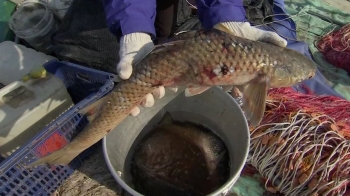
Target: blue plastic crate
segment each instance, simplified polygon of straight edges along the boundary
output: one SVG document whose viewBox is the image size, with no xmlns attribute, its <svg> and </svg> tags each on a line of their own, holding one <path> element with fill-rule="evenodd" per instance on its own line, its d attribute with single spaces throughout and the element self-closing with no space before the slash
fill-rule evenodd
<svg viewBox="0 0 350 196">
<path fill-rule="evenodd" d="M 13 196 L 20 195 L 49 195 L 57 189 L 65 179 L 73 173 L 75 168 L 80 167 L 82 161 L 90 154 L 94 147 L 92 147 L 85 151 L 73 160 L 69 166 L 60 166 L 56 167 L 40 166 L 29 170 L 24 168 L 24 166 L 38 159 L 42 154 L 52 152 L 52 144 L 58 145 L 54 148 L 60 148 L 71 141 L 88 123 L 87 118 L 79 113 L 79 110 L 89 105 L 108 93 L 114 86 L 114 75 L 104 72 L 91 69 L 67 62 L 57 61 L 51 61 L 44 65 L 45 69 L 58 77 L 63 81 L 75 104 L 75 106 L 71 108 L 60 116 L 32 139 L 7 158 L 1 161 L 0 166 L 0 195 L 9 195 Z"/>
</svg>

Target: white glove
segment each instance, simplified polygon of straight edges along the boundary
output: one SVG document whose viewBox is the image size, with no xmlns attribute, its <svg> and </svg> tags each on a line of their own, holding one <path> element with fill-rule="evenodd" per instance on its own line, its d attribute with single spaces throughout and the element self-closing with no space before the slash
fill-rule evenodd
<svg viewBox="0 0 350 196">
<path fill-rule="evenodd" d="M 260 41 L 269 43 L 282 47 L 286 47 L 287 43 L 287 42 L 284 38 L 280 37 L 277 33 L 263 30 L 251 26 L 249 22 L 222 22 L 224 23 L 220 23 L 230 30 L 237 36 L 256 41 Z M 227 92 L 231 90 L 233 86 L 226 86 L 222 89 Z"/>
<path fill-rule="evenodd" d="M 280 37 L 277 33 L 263 30 L 256 28 L 251 26 L 249 22 L 224 22 L 220 24 L 222 24 L 230 30 L 237 36 L 256 41 L 260 41 L 269 43 L 282 47 L 286 47 L 287 43 L 287 42 L 284 38 Z"/>
<path fill-rule="evenodd" d="M 154 47 L 154 45 L 149 34 L 143 33 L 133 33 L 122 36 L 120 42 L 120 47 L 119 51 L 120 61 L 117 65 L 117 73 L 121 79 L 127 79 L 131 76 L 133 68 L 132 64 L 133 65 L 139 61 L 151 51 Z M 152 107 L 154 104 L 154 97 L 159 99 L 163 97 L 165 92 L 163 85 L 155 90 L 152 94 L 150 93 L 146 95 L 144 99 L 141 103 L 142 106 L 147 107 Z M 140 108 L 137 106 L 133 108 L 130 114 L 133 116 L 137 116 L 140 112 Z"/>
</svg>

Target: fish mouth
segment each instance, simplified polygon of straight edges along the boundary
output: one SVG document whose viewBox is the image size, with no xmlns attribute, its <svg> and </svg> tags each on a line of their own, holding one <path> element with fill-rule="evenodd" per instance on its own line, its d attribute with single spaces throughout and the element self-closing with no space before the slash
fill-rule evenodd
<svg viewBox="0 0 350 196">
<path fill-rule="evenodd" d="M 312 79 L 314 76 L 315 78 L 316 72 L 308 72 L 310 73 L 303 75 L 305 76 L 299 77 L 299 78 L 297 82 L 300 83 L 306 80 Z"/>
<path fill-rule="evenodd" d="M 312 72 L 308 75 L 308 79 L 310 79 L 314 77 L 316 73 L 317 72 Z"/>
</svg>

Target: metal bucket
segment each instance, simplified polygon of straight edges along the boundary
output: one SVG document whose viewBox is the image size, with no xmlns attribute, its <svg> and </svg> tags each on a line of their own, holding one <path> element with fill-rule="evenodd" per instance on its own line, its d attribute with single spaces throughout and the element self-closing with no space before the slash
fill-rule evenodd
<svg viewBox="0 0 350 196">
<path fill-rule="evenodd" d="M 247 159 L 249 149 L 250 139 L 249 130 L 246 119 L 241 109 L 234 99 L 228 93 L 224 93 L 219 87 L 214 87 L 201 94 L 191 97 L 185 97 L 183 88 L 176 93 L 166 90 L 166 96 L 156 101 L 154 106 L 146 109 L 142 108 L 140 114 L 136 117 L 128 117 L 105 137 L 103 139 L 103 152 L 108 167 L 113 176 L 116 180 L 126 191 L 132 195 L 137 196 L 142 195 L 134 190 L 129 171 L 128 156 L 129 152 L 137 141 L 150 131 L 161 119 L 166 111 L 170 112 L 174 119 L 182 121 L 186 120 L 206 126 L 217 134 L 223 141 L 228 148 L 231 166 L 230 169 L 230 176 L 227 182 L 218 189 L 208 195 L 226 195 L 239 177 Z"/>
</svg>

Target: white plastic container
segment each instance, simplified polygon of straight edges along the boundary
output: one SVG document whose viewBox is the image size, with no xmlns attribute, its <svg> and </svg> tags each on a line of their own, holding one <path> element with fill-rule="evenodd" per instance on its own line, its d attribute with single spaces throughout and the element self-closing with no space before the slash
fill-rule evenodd
<svg viewBox="0 0 350 196">
<path fill-rule="evenodd" d="M 0 90 L 0 155 L 6 158 L 27 142 L 43 129 L 46 125 L 54 120 L 74 104 L 63 83 L 60 79 L 50 73 L 46 73 L 46 77 L 35 79 L 27 77 L 29 80 L 25 82 L 23 81 L 16 81 L 8 85 Z"/>
<path fill-rule="evenodd" d="M 51 60 L 58 60 L 54 57 L 45 54 L 26 47 L 22 45 L 9 41 L 5 41 L 0 44 L 0 83 L 7 85 L 15 81 L 21 80 L 24 75 L 28 74 L 35 66 L 42 65 Z"/>
<path fill-rule="evenodd" d="M 38 51 L 48 54 L 52 53 L 51 36 L 58 30 L 58 26 L 55 18 L 51 10 L 44 3 L 37 1 L 31 0 L 27 0 L 20 4 L 18 8 L 11 17 L 9 22 L 9 26 L 19 38 L 22 38 Z"/>
</svg>

